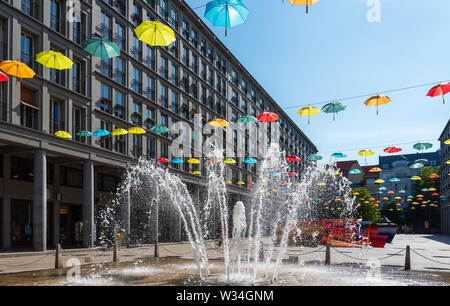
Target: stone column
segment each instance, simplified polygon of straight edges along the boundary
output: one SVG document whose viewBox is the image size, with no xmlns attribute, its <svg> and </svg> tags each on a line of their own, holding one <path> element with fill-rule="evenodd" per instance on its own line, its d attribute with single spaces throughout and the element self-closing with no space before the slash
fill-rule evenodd
<svg viewBox="0 0 450 306">
<path fill-rule="evenodd" d="M 33 196 L 33 234 L 32 232 L 33 240 L 33 247 L 35 251 L 45 251 L 47 246 L 47 171 L 46 150 L 40 149 L 34 152 L 34 173 Z"/>
<path fill-rule="evenodd" d="M 93 235 L 94 213 L 94 165 L 93 161 L 89 160 L 84 163 L 83 180 L 84 203 L 83 204 L 83 247 L 88 248 L 93 248 Z"/>
<path fill-rule="evenodd" d="M 11 177 L 10 166 L 11 158 L 10 154 L 3 154 L 3 192 L 2 215 L 1 213 L 2 218 L 1 239 L 2 243 L 1 248 L 4 249 L 9 249 L 11 246 L 11 207 L 10 194 L 8 191 L 10 190 L 9 185 L 10 187 L 10 175 Z"/>
<path fill-rule="evenodd" d="M 122 228 L 125 232 L 125 238 L 126 244 L 129 248 L 130 244 L 130 234 L 131 230 L 130 221 L 130 213 L 131 209 L 130 204 L 130 191 L 128 188 L 128 190 L 122 192 L 122 198 L 121 219 L 121 226 Z"/>
</svg>

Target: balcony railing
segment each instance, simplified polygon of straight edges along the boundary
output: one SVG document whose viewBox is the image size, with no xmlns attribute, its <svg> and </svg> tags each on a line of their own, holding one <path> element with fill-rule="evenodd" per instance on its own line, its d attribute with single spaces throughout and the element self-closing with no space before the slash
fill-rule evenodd
<svg viewBox="0 0 450 306">
<path fill-rule="evenodd" d="M 85 94 L 85 83 L 83 79 L 75 77 L 74 76 L 72 81 L 73 85 L 73 90 L 81 94 Z"/>
<path fill-rule="evenodd" d="M 155 61 L 153 57 L 151 57 L 147 56 L 147 58 L 146 56 L 144 60 L 143 58 L 143 63 L 150 68 L 150 69 L 155 70 Z"/>
<path fill-rule="evenodd" d="M 37 70 L 35 68 L 35 61 L 34 56 L 32 56 L 26 53 L 22 52 L 21 55 L 21 62 L 24 63 L 33 70 Z"/>
<path fill-rule="evenodd" d="M 35 0 L 22 0 L 22 4 L 21 8 L 22 12 L 29 16 L 34 18 L 40 20 L 39 12 L 40 4 L 41 1 Z"/>
<path fill-rule="evenodd" d="M 102 38 L 109 40 L 112 40 L 112 29 L 107 25 L 103 23 L 102 23 L 98 25 L 97 24 L 96 29 Z"/>
<path fill-rule="evenodd" d="M 154 100 L 155 96 L 155 91 L 149 87 L 147 87 L 144 91 L 143 93 L 148 99 L 153 100 Z"/>
<path fill-rule="evenodd" d="M 50 17 L 50 28 L 62 34 L 64 34 L 64 29 L 63 24 L 61 21 L 61 17 L 53 14 L 51 14 Z"/>
</svg>

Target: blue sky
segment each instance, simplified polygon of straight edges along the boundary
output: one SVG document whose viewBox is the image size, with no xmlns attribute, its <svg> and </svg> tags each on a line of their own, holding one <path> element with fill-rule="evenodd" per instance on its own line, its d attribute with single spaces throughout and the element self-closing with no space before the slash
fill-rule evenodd
<svg viewBox="0 0 450 306">
<path fill-rule="evenodd" d="M 359 159 L 363 164 L 365 160 L 356 154 L 360 149 L 371 148 L 377 155 L 367 159 L 369 164 L 378 164 L 378 154 L 383 154 L 384 146 L 396 145 L 402 148 L 404 153 L 414 153 L 413 144 L 418 141 L 432 142 L 434 151 L 439 147 L 437 140 L 450 116 L 450 93 L 444 106 L 441 98 L 430 98 L 425 95 L 432 86 L 386 94 L 392 99 L 391 103 L 380 107 L 378 117 L 375 108 L 363 105 L 365 98 L 342 101 L 348 106 L 346 111 L 338 114 L 334 123 L 331 114 L 320 114 L 312 117 L 309 126 L 307 117 L 301 117 L 296 113 L 300 108 L 295 106 L 372 93 L 450 79 L 450 41 L 447 36 L 450 25 L 450 2 L 446 0 L 381 0 L 381 22 L 367 22 L 367 0 L 321 0 L 311 8 L 307 16 L 304 6 L 293 6 L 286 0 L 283 6 L 282 0 L 244 0 L 245 5 L 250 9 L 250 14 L 246 22 L 228 31 L 228 36 L 224 37 L 224 29 L 212 26 L 210 22 L 203 19 L 255 78 L 314 143 L 325 158 L 334 152 L 341 151 L 351 159 Z M 209 0 L 185 0 L 193 8 L 204 5 Z M 203 16 L 204 8 L 196 9 L 197 14 Z M 323 104 L 315 106 L 321 108 Z"/>
</svg>

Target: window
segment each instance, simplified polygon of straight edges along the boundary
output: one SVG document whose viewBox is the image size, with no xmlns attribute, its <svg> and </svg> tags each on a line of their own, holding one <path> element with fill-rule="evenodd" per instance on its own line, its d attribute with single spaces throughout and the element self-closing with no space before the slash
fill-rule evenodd
<svg viewBox="0 0 450 306">
<path fill-rule="evenodd" d="M 170 16 L 170 23 L 172 27 L 174 30 L 178 31 L 178 15 L 176 10 L 175 9 L 171 9 Z"/>
<path fill-rule="evenodd" d="M 135 3 L 133 3 L 133 9 L 132 7 L 133 12 L 132 14 L 132 18 L 131 18 L 135 26 L 139 26 L 141 24 L 142 20 L 142 10 L 140 6 Z"/>
<path fill-rule="evenodd" d="M 100 17 L 100 25 L 98 29 L 100 36 L 101 36 L 105 39 L 112 41 L 112 37 L 111 28 L 112 24 L 111 21 L 111 17 L 102 11 Z"/>
<path fill-rule="evenodd" d="M 50 28 L 58 32 L 62 32 L 61 21 L 61 4 L 60 2 L 55 0 L 51 0 L 50 3 Z"/>
<path fill-rule="evenodd" d="M 133 124 L 135 124 L 141 126 L 142 124 L 142 105 L 139 103 L 135 103 L 134 101 L 133 105 L 133 109 L 132 120 Z"/>
<path fill-rule="evenodd" d="M 198 57 L 194 55 L 192 57 L 191 66 L 191 70 L 194 71 L 197 75 L 198 73 Z"/>
<path fill-rule="evenodd" d="M 166 79 L 168 79 L 168 62 L 167 58 L 163 57 L 161 57 L 161 61 L 160 72 L 161 76 L 165 78 Z"/>
<path fill-rule="evenodd" d="M 40 3 L 34 0 L 22 0 L 21 3 L 21 9 L 25 14 L 34 18 L 38 19 L 39 15 L 39 5 Z"/>
<path fill-rule="evenodd" d="M 33 69 L 34 67 L 34 59 L 33 61 L 34 53 L 34 39 L 29 35 L 22 33 L 21 36 L 21 61 L 27 65 L 29 67 Z"/>
<path fill-rule="evenodd" d="M 123 50 L 125 49 L 125 27 L 120 24 L 116 22 L 115 24 L 114 43 Z"/>
<path fill-rule="evenodd" d="M 147 147 L 146 145 L 147 157 L 148 159 L 152 159 L 156 158 L 156 139 L 151 138 L 147 138 Z"/>
<path fill-rule="evenodd" d="M 81 44 L 82 38 L 81 33 L 82 35 L 82 24 L 75 15 L 72 24 L 72 28 L 73 42 L 78 43 L 76 44 Z"/>
<path fill-rule="evenodd" d="M 112 109 L 111 92 L 111 88 L 108 86 L 102 83 L 101 82 L 100 89 L 101 92 L 100 109 L 103 111 L 110 113 L 112 113 Z"/>
<path fill-rule="evenodd" d="M 148 99 L 153 100 L 155 99 L 155 88 L 154 90 L 155 84 L 155 79 L 148 75 L 147 76 L 146 81 L 147 79 L 147 85 L 146 89 L 145 94 Z"/>
<path fill-rule="evenodd" d="M 101 147 L 110 150 L 112 150 L 112 137 L 111 135 L 107 135 L 109 136 L 101 137 L 100 142 Z M 112 130 L 112 124 L 103 120 L 101 120 L 100 123 L 100 129 L 110 131 Z"/>
<path fill-rule="evenodd" d="M 160 105 L 166 108 L 168 107 L 168 88 L 166 86 L 162 85 L 161 84 L 160 91 Z"/>
<path fill-rule="evenodd" d="M 179 109 L 178 102 L 178 94 L 174 92 L 172 92 L 171 95 L 171 111 L 176 114 L 178 114 Z"/>
<path fill-rule="evenodd" d="M 148 45 L 146 45 L 146 57 L 144 61 L 144 62 L 150 69 L 155 70 L 155 57 L 154 50 Z"/>
<path fill-rule="evenodd" d="M 136 60 L 141 61 L 142 61 L 142 42 L 134 35 L 133 34 L 132 43 L 132 47 L 131 51 L 132 55 Z"/>
<path fill-rule="evenodd" d="M 117 177 L 100 173 L 99 175 L 98 173 L 98 189 L 99 191 L 110 192 L 115 192 L 117 189 L 118 185 L 120 181 Z"/>
<path fill-rule="evenodd" d="M 142 135 L 133 134 L 132 137 L 132 154 L 133 156 L 138 158 L 142 156 Z"/>
<path fill-rule="evenodd" d="M 120 57 L 117 57 L 113 60 L 115 60 L 115 66 L 114 77 L 115 81 L 116 81 L 121 84 L 125 84 L 125 74 L 124 70 L 125 64 L 124 59 Z"/>
<path fill-rule="evenodd" d="M 73 63 L 74 63 L 72 67 L 72 82 L 73 90 L 78 93 L 83 94 L 85 94 L 84 85 L 85 84 L 83 67 L 82 63 L 80 61 L 74 60 Z"/>
<path fill-rule="evenodd" d="M 20 114 L 20 121 L 22 126 L 34 129 L 38 129 L 39 112 L 39 108 L 36 104 L 35 99 L 35 91 L 25 87 L 21 85 Z"/>
<path fill-rule="evenodd" d="M 84 142 L 86 137 L 82 137 L 77 135 L 76 134 L 81 131 L 84 130 L 85 124 L 84 120 L 83 109 L 79 107 L 74 106 L 72 109 L 72 132 L 74 135 L 75 133 L 74 140 L 80 142 Z"/>
<path fill-rule="evenodd" d="M 52 134 L 65 129 L 64 120 L 63 121 L 64 115 L 64 102 L 53 98 L 50 98 L 50 120 L 49 125 L 50 131 L 48 131 Z"/>
<path fill-rule="evenodd" d="M 188 35 L 189 37 L 189 26 L 185 20 L 183 18 L 182 25 L 182 33 L 183 37 L 187 40 L 189 40 Z"/>
<path fill-rule="evenodd" d="M 168 159 L 168 150 L 169 152 L 168 144 L 166 143 L 161 143 L 160 146 L 160 153 L 161 157 L 167 157 Z"/>
<path fill-rule="evenodd" d="M 185 47 L 183 47 L 182 60 L 183 64 L 187 66 L 188 68 L 189 66 L 189 50 Z"/>
<path fill-rule="evenodd" d="M 142 74 L 140 70 L 135 67 L 133 67 L 133 74 L 132 87 L 134 91 L 140 94 L 142 93 L 142 85 L 141 76 Z"/>
<path fill-rule="evenodd" d="M 60 184 L 64 186 L 67 186 L 77 188 L 83 188 L 83 171 L 79 169 L 71 168 L 63 166 L 61 166 L 60 171 Z"/>
<path fill-rule="evenodd" d="M 148 130 L 150 130 L 154 125 L 155 127 L 155 113 L 154 109 L 150 108 L 147 108 L 146 112 L 146 116 L 145 125 Z"/>
<path fill-rule="evenodd" d="M 175 84 L 173 85 L 178 86 L 178 78 L 179 80 L 178 71 L 178 66 L 176 66 L 176 65 L 172 63 L 171 68 L 171 80 L 172 84 Z"/>
<path fill-rule="evenodd" d="M 115 98 L 114 115 L 119 118 L 124 119 L 125 119 L 125 107 L 124 94 L 121 92 L 116 90 L 115 93 Z"/>
<path fill-rule="evenodd" d="M 165 0 L 160 0 L 160 16 L 167 20 L 168 18 L 168 8 L 167 1 Z"/>
<path fill-rule="evenodd" d="M 29 159 L 20 158 L 12 155 L 11 160 L 11 179 L 18 180 L 29 181 L 33 181 L 33 160 Z"/>
</svg>

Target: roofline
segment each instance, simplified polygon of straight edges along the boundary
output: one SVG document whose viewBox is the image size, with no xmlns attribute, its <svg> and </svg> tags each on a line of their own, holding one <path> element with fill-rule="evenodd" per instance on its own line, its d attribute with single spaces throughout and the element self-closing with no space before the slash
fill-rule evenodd
<svg viewBox="0 0 450 306">
<path fill-rule="evenodd" d="M 444 132 L 448 129 L 446 128 L 450 128 L 450 119 L 449 119 L 439 138 L 440 141 L 442 139 L 444 135 Z"/>
<path fill-rule="evenodd" d="M 266 96 L 271 100 L 272 104 L 276 106 L 277 110 L 281 112 L 291 124 L 293 126 L 296 128 L 298 133 L 302 135 L 315 150 L 318 151 L 317 147 L 315 145 L 304 133 L 300 128 L 290 117 L 287 113 L 284 112 L 278 104 L 271 96 L 252 75 L 222 42 L 212 31 L 201 19 L 199 15 L 183 0 L 179 2 L 186 10 L 194 16 L 203 28 L 215 41 L 215 43 L 219 44 L 221 48 L 223 48 L 232 59 L 238 64 L 240 69 L 241 69 L 249 76 L 251 81 L 256 84 L 259 88 L 264 94 Z"/>
</svg>

